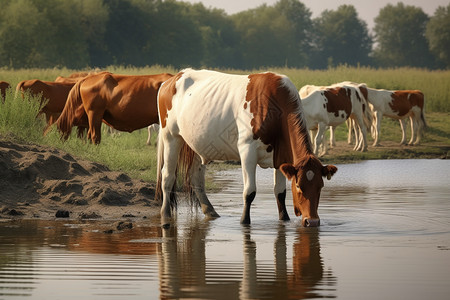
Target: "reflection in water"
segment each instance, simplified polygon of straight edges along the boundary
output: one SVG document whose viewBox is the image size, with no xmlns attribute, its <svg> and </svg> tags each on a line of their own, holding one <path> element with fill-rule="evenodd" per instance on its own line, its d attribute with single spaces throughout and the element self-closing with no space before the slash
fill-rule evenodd
<svg viewBox="0 0 450 300">
<path fill-rule="evenodd" d="M 336 280 L 329 272 L 324 275 L 323 264 L 320 254 L 319 231 L 299 228 L 296 233 L 292 247 L 293 258 L 287 258 L 286 228 L 284 224 L 280 223 L 277 230 L 273 248 L 273 259 L 271 263 L 265 262 L 258 263 L 257 255 L 258 249 L 258 243 L 253 240 L 251 227 L 242 227 L 242 240 L 243 259 L 242 263 L 237 260 L 223 263 L 207 259 L 205 252 L 207 236 L 209 231 L 209 222 L 195 222 L 180 234 L 175 226 L 163 231 L 163 241 L 160 246 L 159 260 L 160 266 L 160 281 L 161 299 L 185 298 L 243 299 L 302 299 L 322 297 L 325 290 L 328 294 L 334 289 L 325 285 L 333 286 Z"/>
<path fill-rule="evenodd" d="M 104 233 L 112 225 L 98 221 L 79 222 L 74 220 L 0 222 L 0 299 L 137 299 L 296 299 L 319 298 L 362 299 L 373 297 L 384 299 L 447 299 L 450 294 L 450 213 L 448 175 L 450 168 L 450 161 L 421 160 L 417 161 L 381 161 L 339 166 L 339 172 L 324 187 L 319 208 L 323 222 L 320 228 L 302 228 L 293 215 L 291 222 L 278 222 L 272 187 L 273 173 L 269 170 L 257 170 L 259 195 L 252 205 L 253 215 L 252 225 L 247 227 L 239 225 L 242 198 L 240 182 L 234 182 L 222 191 L 209 197 L 223 217 L 210 221 L 205 220 L 202 212 L 178 211 L 176 225 L 167 230 L 161 230 L 159 217 L 137 222 L 132 229 L 110 234 Z M 233 170 L 221 176 L 226 180 L 233 180 L 241 170 Z M 416 173 L 412 170 L 420 170 L 421 178 Z"/>
<path fill-rule="evenodd" d="M 126 295 L 128 299 L 148 297 L 166 299 L 191 298 L 202 299 L 299 299 L 332 296 L 335 279 L 330 273 L 324 274 L 322 259 L 320 255 L 319 230 L 287 228 L 283 222 L 263 233 L 253 231 L 251 227 L 241 227 L 241 239 L 219 240 L 211 238 L 211 222 L 194 217 L 188 222 L 174 226 L 167 230 L 161 230 L 158 226 L 139 227 L 120 233 L 107 234 L 86 224 L 38 221 L 24 221 L 13 223 L 0 223 L 0 297 L 26 297 L 51 299 L 65 297 L 87 297 L 91 299 L 108 298 L 113 288 L 117 297 Z M 242 256 L 229 256 L 222 260 L 212 252 L 207 251 L 208 245 L 241 252 Z M 267 248 L 267 243 L 271 243 L 273 247 Z"/>
</svg>

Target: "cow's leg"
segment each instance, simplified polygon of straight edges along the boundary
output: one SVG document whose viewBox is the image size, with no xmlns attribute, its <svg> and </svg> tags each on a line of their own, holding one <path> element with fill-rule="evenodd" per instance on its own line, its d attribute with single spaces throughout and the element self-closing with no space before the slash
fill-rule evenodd
<svg viewBox="0 0 450 300">
<path fill-rule="evenodd" d="M 176 178 L 176 170 L 178 161 L 178 157 L 182 147 L 183 143 L 181 137 L 175 137 L 171 135 L 166 134 L 162 140 L 159 141 L 163 143 L 163 166 L 161 172 L 161 185 L 163 197 L 163 201 L 161 209 L 161 223 L 164 228 L 169 227 L 171 215 L 171 209 L 170 200 L 172 191 Z"/>
<path fill-rule="evenodd" d="M 420 116 L 420 114 L 417 114 L 415 118 L 416 122 L 415 133 L 415 140 L 413 144 L 415 145 L 419 145 L 422 135 L 422 130 L 424 130 L 424 127 L 425 125 L 423 121 Z"/>
<path fill-rule="evenodd" d="M 418 123 L 416 119 L 415 115 L 413 115 L 409 117 L 410 121 L 411 131 L 411 138 L 408 144 L 409 145 L 415 145 L 417 144 L 416 140 L 418 137 L 417 130 L 418 132 Z"/>
<path fill-rule="evenodd" d="M 353 139 L 353 129 L 354 125 L 352 121 L 353 120 L 349 118 L 349 120 L 348 118 L 346 122 L 348 129 L 348 138 L 347 140 L 348 144 L 351 144 Z"/>
<path fill-rule="evenodd" d="M 319 150 L 321 146 L 325 148 L 324 149 L 321 154 L 322 155 L 324 155 L 326 153 L 326 149 L 323 143 L 324 136 L 326 129 L 327 126 L 323 123 L 319 123 L 318 126 L 317 134 L 315 140 L 315 146 L 314 153 L 317 155 L 319 155 Z"/>
<path fill-rule="evenodd" d="M 243 196 L 244 209 L 241 218 L 241 224 L 250 224 L 250 208 L 256 194 L 256 169 L 257 161 L 256 150 L 251 144 L 244 149 L 240 150 L 241 163 L 242 167 L 243 181 L 244 185 Z"/>
<path fill-rule="evenodd" d="M 361 114 L 358 114 L 354 117 L 356 117 L 356 121 L 358 130 L 359 135 L 356 143 L 355 150 L 358 150 L 363 152 L 367 151 L 367 132 L 365 124 L 363 118 L 362 111 L 361 109 Z"/>
<path fill-rule="evenodd" d="M 316 146 L 316 142 L 315 138 L 317 133 L 317 128 L 313 128 L 315 129 L 310 129 L 309 131 L 310 139 L 313 145 L 313 149 L 317 149 L 315 148 Z"/>
<path fill-rule="evenodd" d="M 90 137 L 91 141 L 95 144 L 99 144 L 101 140 L 101 132 L 102 118 L 102 114 L 97 113 L 93 111 L 88 111 L 87 113 L 89 125 L 88 137 Z"/>
<path fill-rule="evenodd" d="M 189 172 L 190 177 L 191 181 L 191 185 L 196 197 L 199 201 L 203 212 L 207 217 L 211 218 L 215 218 L 220 217 L 218 213 L 215 210 L 213 206 L 210 202 L 206 194 L 205 189 L 205 177 L 206 165 L 201 164 L 201 160 L 199 156 L 195 154 L 194 160 Z"/>
<path fill-rule="evenodd" d="M 355 146 L 358 145 L 362 144 L 361 143 L 362 136 L 360 132 L 360 128 L 359 127 L 354 119 L 351 119 L 352 126 L 353 130 L 353 133 L 355 137 Z"/>
<path fill-rule="evenodd" d="M 399 119 L 399 121 L 402 133 L 402 138 L 400 144 L 401 145 L 407 144 L 406 143 L 406 134 L 405 125 L 406 119 Z"/>
<path fill-rule="evenodd" d="M 152 125 L 149 125 L 147 128 L 148 134 L 148 138 L 146 144 L 149 145 L 151 144 L 151 137 L 152 129 Z"/>
<path fill-rule="evenodd" d="M 274 169 L 274 192 L 276 199 L 278 208 L 279 216 L 279 220 L 288 221 L 290 220 L 289 216 L 287 212 L 285 204 L 286 192 L 286 178 L 279 169 Z"/>
<path fill-rule="evenodd" d="M 335 126 L 330 126 L 330 148 L 332 148 L 336 146 L 335 140 L 335 136 L 334 129 L 335 131 Z"/>
<path fill-rule="evenodd" d="M 374 131 L 374 141 L 373 146 L 379 146 L 379 140 L 381 128 L 382 112 L 378 111 L 377 110 L 375 114 L 374 112 L 374 124 L 375 122 Z"/>
</svg>

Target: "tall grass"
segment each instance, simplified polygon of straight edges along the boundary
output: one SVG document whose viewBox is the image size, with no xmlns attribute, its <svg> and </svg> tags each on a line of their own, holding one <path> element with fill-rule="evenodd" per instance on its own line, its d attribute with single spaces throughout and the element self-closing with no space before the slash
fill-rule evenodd
<svg viewBox="0 0 450 300">
<path fill-rule="evenodd" d="M 338 82 L 346 81 L 365 82 L 369 87 L 394 90 L 405 89 L 418 89 L 425 93 L 426 101 L 426 111 L 433 112 L 450 112 L 450 70 L 429 70 L 413 68 L 379 69 L 368 67 L 354 67 L 340 66 L 326 70 L 293 69 L 287 68 L 276 68 L 256 70 L 221 70 L 230 73 L 245 74 L 262 71 L 273 71 L 289 76 L 299 90 L 305 84 L 323 85 L 327 85 Z M 74 72 L 84 71 L 82 70 L 72 70 L 64 68 L 60 69 L 55 68 L 53 69 L 20 69 L 16 70 L 0 69 L 0 80 L 5 80 L 15 87 L 20 80 L 31 79 L 38 79 L 52 81 L 58 76 L 67 76 Z M 110 66 L 104 69 L 114 73 L 127 74 L 154 74 L 166 72 L 174 74 L 179 71 L 171 67 L 157 66 L 145 67 L 141 68 L 121 66 Z"/>
</svg>

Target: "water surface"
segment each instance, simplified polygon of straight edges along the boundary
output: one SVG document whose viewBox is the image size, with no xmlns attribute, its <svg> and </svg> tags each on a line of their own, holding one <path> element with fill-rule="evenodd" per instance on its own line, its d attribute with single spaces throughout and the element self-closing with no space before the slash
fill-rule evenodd
<svg viewBox="0 0 450 300">
<path fill-rule="evenodd" d="M 136 221 L 133 229 L 105 234 L 103 221 L 80 221 L 72 220 L 46 221 L 32 220 L 0 223 L 0 299 L 246 299 L 303 299 L 326 298 L 351 299 L 450 299 L 450 255 L 450 162 L 445 160 L 387 160 L 362 162 L 356 164 L 338 165 L 339 170 L 330 182 L 326 180 L 319 207 L 321 228 L 301 228 L 299 219 L 293 214 L 292 197 L 288 191 L 288 210 L 292 220 L 288 222 L 278 221 L 276 203 L 273 194 L 273 170 L 257 169 L 258 193 L 251 210 L 252 226 L 240 226 L 239 221 L 242 210 L 241 175 L 239 169 L 219 173 L 215 178 L 227 187 L 221 192 L 209 196 L 221 218 L 208 222 L 201 213 L 184 206 L 178 210 L 175 226 L 168 230 L 159 229 L 159 217 Z"/>
</svg>

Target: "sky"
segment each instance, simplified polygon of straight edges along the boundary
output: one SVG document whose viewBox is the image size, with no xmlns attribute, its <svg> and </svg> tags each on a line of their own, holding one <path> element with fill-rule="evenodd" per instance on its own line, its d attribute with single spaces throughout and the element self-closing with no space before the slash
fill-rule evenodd
<svg viewBox="0 0 450 300">
<path fill-rule="evenodd" d="M 430 16 L 434 15 L 435 10 L 440 6 L 447 6 L 450 2 L 450 0 L 300 0 L 312 13 L 313 18 L 318 17 L 325 9 L 334 10 L 341 5 L 345 4 L 349 4 L 353 5 L 358 13 L 360 19 L 364 20 L 368 24 L 368 28 L 372 29 L 374 25 L 374 18 L 379 14 L 379 10 L 384 7 L 389 3 L 395 5 L 399 2 L 402 2 L 406 5 L 421 7 L 424 12 Z M 272 5 L 279 0 L 181 0 L 185 2 L 195 3 L 202 2 L 206 8 L 218 8 L 223 9 L 229 14 L 233 14 L 245 10 L 258 7 L 263 4 Z"/>
</svg>

